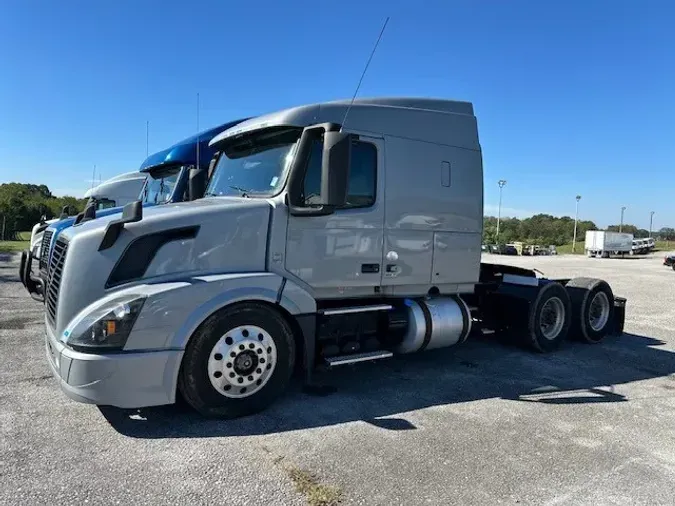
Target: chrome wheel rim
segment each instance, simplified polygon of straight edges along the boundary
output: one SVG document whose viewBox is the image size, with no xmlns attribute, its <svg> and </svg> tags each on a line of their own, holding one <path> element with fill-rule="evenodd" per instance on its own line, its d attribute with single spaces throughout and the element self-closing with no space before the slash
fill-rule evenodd
<svg viewBox="0 0 675 506">
<path fill-rule="evenodd" d="M 208 362 L 208 373 L 212 386 L 222 395 L 229 398 L 244 398 L 255 394 L 263 388 L 274 372 L 277 360 L 277 352 L 275 344 L 269 333 L 262 328 L 252 325 L 244 325 L 232 329 L 223 335 L 212 348 Z"/>
<path fill-rule="evenodd" d="M 609 320 L 610 308 L 610 302 L 605 292 L 597 292 L 591 301 L 589 308 L 589 323 L 592 330 L 597 332 L 603 330 Z"/>
<path fill-rule="evenodd" d="M 542 307 L 540 317 L 540 329 L 544 337 L 548 340 L 553 340 L 558 337 L 564 325 L 565 309 L 564 305 L 561 299 L 557 297 L 552 297 L 546 301 Z"/>
</svg>

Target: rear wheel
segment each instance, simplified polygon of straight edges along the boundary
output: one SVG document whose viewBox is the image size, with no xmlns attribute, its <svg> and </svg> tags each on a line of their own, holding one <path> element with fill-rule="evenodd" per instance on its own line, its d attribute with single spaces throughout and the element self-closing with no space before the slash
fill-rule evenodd
<svg viewBox="0 0 675 506">
<path fill-rule="evenodd" d="M 565 285 L 572 303 L 572 335 L 578 339 L 590 343 L 600 342 L 610 331 L 614 315 L 614 295 L 608 283 L 600 279 L 579 277 L 571 280 Z"/>
<path fill-rule="evenodd" d="M 205 416 L 221 418 L 234 418 L 258 412 L 270 405 L 285 391 L 294 367 L 295 357 L 295 343 L 291 328 L 281 314 L 274 308 L 262 303 L 251 302 L 238 304 L 225 308 L 208 318 L 193 335 L 186 349 L 181 368 L 178 387 L 188 404 Z"/>
<path fill-rule="evenodd" d="M 528 324 L 528 336 L 529 344 L 536 350 L 540 352 L 551 352 L 558 348 L 567 335 L 571 323 L 570 312 L 570 301 L 568 293 L 563 286 L 555 282 L 551 282 L 541 287 L 534 301 L 531 305 Z"/>
</svg>

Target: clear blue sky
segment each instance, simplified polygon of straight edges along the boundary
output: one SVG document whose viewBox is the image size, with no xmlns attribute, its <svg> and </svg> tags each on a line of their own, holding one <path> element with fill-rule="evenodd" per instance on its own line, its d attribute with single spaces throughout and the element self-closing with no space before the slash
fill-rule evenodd
<svg viewBox="0 0 675 506">
<path fill-rule="evenodd" d="M 0 0 L 0 182 L 17 181 L 47 184 L 56 194 L 85 192 L 95 163 L 104 179 L 137 168 L 146 155 L 146 121 L 150 122 L 150 151 L 156 151 L 197 131 L 197 97 L 200 93 L 200 126 L 204 128 L 238 117 L 311 102 L 350 97 L 386 15 L 392 17 L 360 91 L 361 95 L 419 95 L 462 99 L 474 102 L 484 152 L 486 213 L 496 213 L 498 197 L 497 179 L 506 179 L 502 213 L 521 216 L 538 212 L 574 215 L 575 194 L 581 193 L 580 217 L 595 220 L 601 227 L 619 221 L 621 205 L 628 206 L 625 221 L 648 227 L 650 210 L 655 210 L 654 227 L 675 226 L 675 126 L 675 2 L 590 0 L 544 1 L 503 0 L 479 1 L 260 1 L 256 2 L 139 0 L 99 1 Z"/>
</svg>

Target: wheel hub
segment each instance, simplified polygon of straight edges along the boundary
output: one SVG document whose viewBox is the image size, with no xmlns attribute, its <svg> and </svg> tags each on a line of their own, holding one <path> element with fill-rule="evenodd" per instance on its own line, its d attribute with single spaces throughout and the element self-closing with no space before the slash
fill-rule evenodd
<svg viewBox="0 0 675 506">
<path fill-rule="evenodd" d="M 251 374 L 256 368 L 258 364 L 257 354 L 251 350 L 247 350 L 237 355 L 233 362 L 233 368 L 236 373 L 240 375 L 247 376 Z"/>
<path fill-rule="evenodd" d="M 232 398 L 240 398 L 252 395 L 259 391 L 264 386 L 271 376 L 276 366 L 277 352 L 275 344 L 269 333 L 257 326 L 248 325 L 234 328 L 223 335 L 215 344 L 210 354 L 208 364 L 208 373 L 212 386 L 222 395 Z"/>
<path fill-rule="evenodd" d="M 544 337 L 549 340 L 553 340 L 557 338 L 561 331 L 564 325 L 565 313 L 565 308 L 561 299 L 557 297 L 551 297 L 542 307 L 541 311 L 540 328 Z"/>
<path fill-rule="evenodd" d="M 607 295 L 603 292 L 597 292 L 591 301 L 589 309 L 589 323 L 593 331 L 597 332 L 602 330 L 606 325 L 609 319 L 610 309 L 610 304 Z"/>
</svg>

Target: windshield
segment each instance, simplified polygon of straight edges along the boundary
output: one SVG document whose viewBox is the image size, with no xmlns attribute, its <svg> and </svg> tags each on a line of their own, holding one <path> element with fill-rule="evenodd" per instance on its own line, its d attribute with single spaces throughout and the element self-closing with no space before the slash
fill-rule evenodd
<svg viewBox="0 0 675 506">
<path fill-rule="evenodd" d="M 182 166 L 176 166 L 158 171 L 150 171 L 147 178 L 141 193 L 140 199 L 145 203 L 159 204 L 167 202 L 171 198 L 179 176 Z"/>
<path fill-rule="evenodd" d="M 224 148 L 206 191 L 206 196 L 221 196 L 268 197 L 278 194 L 284 183 L 301 129 L 285 127 L 278 127 L 256 132 L 242 139 L 238 139 Z"/>
</svg>

